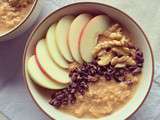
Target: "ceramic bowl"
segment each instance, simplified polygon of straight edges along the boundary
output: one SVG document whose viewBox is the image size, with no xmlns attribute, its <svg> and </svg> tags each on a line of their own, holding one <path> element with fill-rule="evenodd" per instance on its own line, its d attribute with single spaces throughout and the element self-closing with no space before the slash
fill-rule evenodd
<svg viewBox="0 0 160 120">
<path fill-rule="evenodd" d="M 134 39 L 137 46 L 144 54 L 144 66 L 142 76 L 134 96 L 133 97 L 125 106 L 110 115 L 100 118 L 102 120 L 123 120 L 129 117 L 135 113 L 140 107 L 146 98 L 149 92 L 153 78 L 154 70 L 153 54 L 152 53 L 151 47 L 147 38 L 145 34 L 138 24 L 130 17 L 128 15 L 121 11 L 113 7 L 104 4 L 87 2 L 82 2 L 84 3 L 77 3 L 66 6 L 57 10 L 52 13 L 41 22 L 34 30 L 30 36 L 25 47 L 25 50 L 23 58 L 23 71 L 25 82 L 30 93 L 30 94 L 35 102 L 41 110 L 51 118 L 53 119 L 60 120 L 79 120 L 79 119 L 66 113 L 61 112 L 53 107 L 48 103 L 48 101 L 50 97 L 50 92 L 46 90 L 35 85 L 30 78 L 27 72 L 27 63 L 28 59 L 33 53 L 34 48 L 37 42 L 38 41 L 44 37 L 45 37 L 46 32 L 50 25 L 57 21 L 63 16 L 73 14 L 77 14 L 85 12 L 93 14 L 106 14 L 110 16 L 112 18 L 117 21 L 124 27 L 128 30 L 131 35 L 132 39 Z M 88 120 L 86 119 L 80 119 L 83 120 Z"/>
<path fill-rule="evenodd" d="M 3 41 L 10 40 L 17 37 L 19 35 L 23 33 L 34 24 L 40 13 L 41 7 L 41 0 L 34 0 L 34 2 L 28 14 L 17 26 L 12 29 L 1 35 L 0 36 L 0 41 Z"/>
</svg>

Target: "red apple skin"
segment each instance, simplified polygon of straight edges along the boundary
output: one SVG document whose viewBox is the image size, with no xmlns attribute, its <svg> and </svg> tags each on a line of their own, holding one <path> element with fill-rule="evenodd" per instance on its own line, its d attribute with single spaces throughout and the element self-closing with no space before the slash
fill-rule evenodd
<svg viewBox="0 0 160 120">
<path fill-rule="evenodd" d="M 50 79 L 52 79 L 46 72 L 42 67 L 39 62 L 37 56 L 36 48 L 34 49 L 35 57 L 36 62 L 42 73 L 44 73 L 44 75 Z"/>
<path fill-rule="evenodd" d="M 80 43 L 81 35 L 84 29 L 89 22 L 93 17 L 91 14 L 86 13 L 82 13 L 80 14 L 74 19 L 71 25 L 73 25 L 73 22 L 76 22 L 74 21 L 78 19 L 76 18 L 82 19 L 83 18 L 83 20 L 86 21 L 84 25 L 83 22 L 81 26 L 83 27 L 78 30 L 80 30 L 78 35 L 75 41 L 77 41 L 76 44 L 77 49 L 80 50 Z M 70 41 L 71 27 L 70 30 L 68 34 L 68 38 L 67 41 L 69 48 L 69 49 L 74 60 L 79 63 L 83 63 L 84 61 L 81 56 L 80 53 L 80 51 L 78 51 L 79 53 L 79 58 L 80 56 L 79 60 L 76 56 L 75 58 L 75 55 L 72 55 L 74 54 L 72 50 L 73 50 L 71 46 L 73 45 L 70 45 Z M 79 18 L 81 15 L 82 17 L 82 18 Z M 73 29 L 72 32 L 74 35 Z M 73 40 L 72 38 L 71 40 Z"/>
<path fill-rule="evenodd" d="M 88 57 L 86 60 L 86 55 L 84 59 L 84 55 L 81 53 L 86 52 L 84 51 L 82 52 L 81 49 L 82 49 L 81 44 L 83 40 L 84 34 L 88 33 L 86 34 L 90 34 L 87 32 L 86 33 L 86 29 L 87 29 L 89 25 L 92 25 L 89 23 L 94 23 L 96 19 L 97 22 L 97 18 L 101 17 L 102 16 L 103 17 L 104 16 L 106 20 L 105 25 L 104 23 L 105 27 L 104 25 L 103 28 L 104 30 L 104 26 L 106 29 L 110 27 L 109 26 L 111 22 L 110 23 L 110 18 L 106 15 L 96 15 L 98 16 L 94 16 L 86 25 L 82 31 L 81 36 L 79 42 L 79 46 L 78 46 L 80 50 L 80 54 L 82 58 L 85 62 L 91 62 L 91 58 L 92 60 L 91 55 L 87 56 Z M 98 32 L 97 30 L 96 34 L 98 35 L 99 30 Z M 103 32 L 102 29 L 101 32 Z"/>
<path fill-rule="evenodd" d="M 35 55 L 35 59 L 38 66 L 43 74 L 48 78 L 55 81 L 55 82 L 59 83 L 61 82 L 59 82 L 56 80 L 55 80 L 49 75 L 48 74 L 42 67 L 39 62 L 37 57 L 36 46 L 34 50 Z M 63 84 L 62 82 L 61 84 Z"/>
<path fill-rule="evenodd" d="M 28 71 L 28 73 L 31 78 L 33 80 L 33 82 L 35 82 L 39 86 L 43 87 L 43 88 L 45 88 L 45 89 L 49 89 L 49 90 L 59 90 L 64 88 L 67 86 L 65 84 L 60 84 L 54 80 L 56 80 L 48 79 L 48 77 L 46 77 L 46 75 L 44 73 L 42 73 L 42 71 L 40 69 L 36 61 L 35 55 L 32 56 L 29 59 L 27 64 L 27 69 L 31 69 Z M 36 67 L 36 69 L 34 68 L 32 70 L 34 70 L 35 69 L 35 71 L 31 71 L 31 72 L 33 72 L 33 74 L 32 73 L 30 73 L 30 71 L 32 69 L 28 68 L 28 66 L 29 64 L 32 65 L 32 67 Z M 39 71 L 42 75 L 40 75 L 40 76 L 38 74 L 37 75 L 34 75 L 34 73 Z M 48 85 L 43 82 L 46 81 L 48 83 Z M 35 62 L 33 62 L 33 57 L 34 57 L 34 60 Z M 30 61 L 32 61 L 32 64 L 30 64 Z M 38 77 L 38 79 L 35 78 Z M 36 70 L 37 68 L 38 70 Z M 37 80 L 39 81 L 37 82 Z M 41 77 L 43 77 L 41 78 Z M 31 60 L 32 59 L 32 60 Z M 33 65 L 32 65 L 33 64 Z M 33 75 L 34 75 L 34 76 Z M 39 77 L 38 77 L 39 76 Z M 41 77 L 40 76 L 41 76 Z M 43 79 L 42 79 L 43 78 Z"/>
</svg>

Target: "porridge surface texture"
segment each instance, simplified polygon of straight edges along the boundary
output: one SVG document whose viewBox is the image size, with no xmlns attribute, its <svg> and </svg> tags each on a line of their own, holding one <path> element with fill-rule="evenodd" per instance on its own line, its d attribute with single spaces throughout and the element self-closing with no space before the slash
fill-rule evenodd
<svg viewBox="0 0 160 120">
<path fill-rule="evenodd" d="M 34 2 L 32 1 L 28 2 L 28 0 L 22 0 L 18 1 L 14 0 L 0 0 L 0 35 L 5 33 L 6 32 L 10 30 L 19 24 L 26 16 L 29 12 L 32 5 L 30 4 Z"/>
</svg>

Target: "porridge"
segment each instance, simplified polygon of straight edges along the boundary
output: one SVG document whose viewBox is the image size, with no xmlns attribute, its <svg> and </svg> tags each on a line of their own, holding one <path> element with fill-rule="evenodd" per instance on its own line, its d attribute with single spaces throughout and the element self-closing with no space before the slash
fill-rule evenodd
<svg viewBox="0 0 160 120">
<path fill-rule="evenodd" d="M 134 90 L 124 83 L 117 84 L 114 80 L 108 81 L 105 80 L 105 78 L 100 78 L 98 82 L 95 84 L 90 84 L 89 89 L 85 94 L 84 96 L 77 94 L 76 99 L 77 97 L 77 99 L 74 105 L 64 106 L 63 105 L 60 109 L 65 112 L 68 112 L 76 116 L 81 117 L 85 116 L 88 117 L 88 116 L 99 117 L 109 114 L 118 109 L 124 104 L 131 98 L 134 91 Z"/>
<path fill-rule="evenodd" d="M 0 0 L 0 35 L 5 33 L 6 32 L 10 30 L 20 23 L 26 16 L 29 12 L 32 6 L 33 2 L 33 0 Z"/>
<path fill-rule="evenodd" d="M 101 15 L 93 16 L 89 14 L 81 14 L 74 18 L 76 16 L 65 16 L 59 20 L 56 24 L 51 25 L 46 34 L 46 38 L 41 40 L 36 44 L 34 53 L 29 60 L 28 65 L 28 72 L 31 77 L 33 81 L 42 87 L 54 90 L 49 101 L 49 104 L 63 112 L 68 113 L 74 116 L 82 118 L 88 117 L 93 118 L 98 118 L 106 116 L 104 115 L 109 115 L 118 110 L 128 103 L 128 102 L 134 95 L 136 88 L 138 85 L 142 71 L 144 59 L 143 54 L 140 49 L 135 46 L 134 42 L 130 36 L 124 28 L 118 23 L 113 21 L 106 15 Z M 61 43 L 59 47 L 60 40 L 65 40 L 69 43 L 66 46 L 63 41 Z M 76 31 L 75 34 L 71 34 L 70 33 L 68 37 L 67 31 Z M 65 48 L 65 56 L 63 53 L 63 48 Z M 74 41 L 69 41 L 72 37 Z M 77 44 L 80 44 L 78 48 L 77 49 Z M 70 55 L 71 50 L 73 55 Z M 69 50 L 67 52 L 67 46 Z M 67 57 L 66 54 L 69 54 Z M 77 38 L 77 42 L 75 41 Z"/>
</svg>

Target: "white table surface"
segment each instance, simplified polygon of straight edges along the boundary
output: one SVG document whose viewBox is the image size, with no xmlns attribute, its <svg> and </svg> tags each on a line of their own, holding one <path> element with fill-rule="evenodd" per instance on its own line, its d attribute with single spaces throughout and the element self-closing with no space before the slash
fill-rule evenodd
<svg viewBox="0 0 160 120">
<path fill-rule="evenodd" d="M 9 41 L 0 43 L 0 111 L 2 112 L 12 120 L 49 120 L 49 118 L 43 113 L 38 108 L 34 103 L 25 87 L 24 82 L 22 76 L 22 56 L 26 40 L 29 34 L 32 29 L 30 27 L 30 30 L 24 34 L 14 40 Z M 158 60 L 159 56 L 160 34 L 160 0 L 91 0 L 96 1 L 103 2 L 107 4 L 111 5 L 120 9 L 128 14 L 137 21 L 146 33 L 149 39 L 153 49 L 154 53 L 156 66 L 155 71 L 156 69 L 153 86 L 147 99 L 143 105 L 129 120 L 160 120 L 160 70 L 158 74 L 158 71 L 160 67 Z M 51 12 L 63 6 L 74 2 L 78 2 L 78 0 L 42 0 L 43 2 L 43 8 L 41 14 L 37 23 Z M 0 120 L 2 120 L 1 116 Z"/>
</svg>

